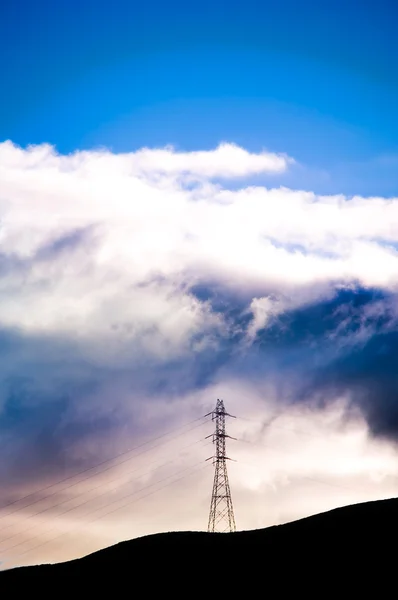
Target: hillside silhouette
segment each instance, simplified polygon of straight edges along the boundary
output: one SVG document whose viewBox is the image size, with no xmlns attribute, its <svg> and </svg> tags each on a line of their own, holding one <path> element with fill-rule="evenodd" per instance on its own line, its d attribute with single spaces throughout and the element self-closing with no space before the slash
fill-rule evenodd
<svg viewBox="0 0 398 600">
<path fill-rule="evenodd" d="M 213 534 L 197 532 L 179 532 L 158 534 L 127 541 L 76 560 L 59 564 L 17 568 L 0 573 L 0 589 L 3 594 L 34 596 L 49 598 L 72 593 L 75 597 L 144 597 L 167 596 L 195 598 L 200 594 L 212 597 L 230 594 L 232 598 L 251 595 L 260 597 L 347 598 L 396 596 L 397 586 L 396 544 L 398 515 L 398 498 L 348 506 L 286 524 L 263 529 L 226 534 Z"/>
</svg>

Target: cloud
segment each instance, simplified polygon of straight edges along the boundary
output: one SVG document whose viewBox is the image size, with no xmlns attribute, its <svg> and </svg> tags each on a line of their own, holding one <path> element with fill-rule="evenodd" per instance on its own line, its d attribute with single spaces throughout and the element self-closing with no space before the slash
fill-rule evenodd
<svg viewBox="0 0 398 600">
<path fill-rule="evenodd" d="M 0 431 L 7 460 L 0 468 L 3 500 L 13 500 L 29 489 L 87 466 L 117 450 L 212 409 L 214 393 L 234 402 L 237 413 L 248 413 L 250 406 L 308 410 L 327 415 L 337 406 L 349 424 L 354 418 L 377 439 L 398 440 L 397 378 L 395 374 L 398 262 L 398 199 L 372 197 L 318 196 L 310 191 L 252 185 L 251 174 L 285 170 L 292 160 L 278 155 L 252 153 L 227 143 L 213 150 L 185 153 L 169 148 L 115 154 L 107 150 L 78 152 L 64 157 L 47 145 L 22 149 L 8 142 L 0 145 L 0 347 L 3 351 L 0 378 Z M 289 465 L 290 478 L 301 470 Z M 242 499 L 250 492 L 243 482 Z M 284 476 L 272 484 L 280 486 Z"/>
<path fill-rule="evenodd" d="M 7 141 L 2 144 L 2 154 L 3 164 L 8 168 L 17 168 L 21 166 L 29 168 L 35 168 L 40 165 L 49 168 L 60 168 L 67 171 L 71 168 L 79 168 L 88 172 L 97 167 L 105 164 L 114 170 L 114 174 L 120 174 L 152 177 L 156 174 L 181 175 L 185 174 L 202 178 L 229 178 L 244 177 L 261 173 L 280 173 L 285 171 L 289 165 L 294 163 L 294 159 L 286 155 L 263 151 L 259 153 L 252 153 L 232 143 L 221 143 L 216 149 L 205 151 L 194 151 L 188 152 L 178 151 L 172 146 L 156 149 L 144 148 L 135 152 L 113 155 L 106 150 L 90 151 L 82 151 L 66 157 L 58 156 L 50 145 L 31 146 L 24 150 Z"/>
<path fill-rule="evenodd" d="M 172 146 L 165 149 L 142 149 L 134 154 L 132 163 L 134 170 L 139 173 L 151 174 L 155 173 L 178 174 L 184 174 L 194 175 L 206 178 L 213 178 L 217 177 L 228 178 L 244 177 L 260 173 L 279 173 L 285 171 L 289 164 L 294 163 L 293 159 L 284 155 L 265 152 L 257 154 L 250 153 L 237 145 L 228 143 L 222 143 L 213 151 L 176 152 Z"/>
</svg>

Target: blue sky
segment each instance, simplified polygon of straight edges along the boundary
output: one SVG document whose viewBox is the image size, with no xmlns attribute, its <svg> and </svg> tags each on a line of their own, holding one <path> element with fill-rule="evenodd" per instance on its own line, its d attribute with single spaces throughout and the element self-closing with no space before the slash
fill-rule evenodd
<svg viewBox="0 0 398 600">
<path fill-rule="evenodd" d="M 232 141 L 256 152 L 264 147 L 294 156 L 301 166 L 282 183 L 310 188 L 321 193 L 335 192 L 394 195 L 397 191 L 398 120 L 395 113 L 398 102 L 398 46 L 394 32 L 398 9 L 394 0 L 330 2 L 285 0 L 280 2 L 204 2 L 193 4 L 179 1 L 138 3 L 121 0 L 113 2 L 84 0 L 26 2 L 18 0 L 0 7 L 0 37 L 2 41 L 2 60 L 0 137 L 22 145 L 49 142 L 63 152 L 104 145 L 118 152 L 149 146 L 172 144 L 186 150 L 214 147 L 220 140 Z"/>
</svg>

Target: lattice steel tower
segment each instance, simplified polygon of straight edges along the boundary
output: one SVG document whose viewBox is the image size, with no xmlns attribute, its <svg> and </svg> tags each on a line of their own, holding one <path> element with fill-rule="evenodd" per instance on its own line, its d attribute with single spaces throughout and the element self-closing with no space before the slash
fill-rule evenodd
<svg viewBox="0 0 398 600">
<path fill-rule="evenodd" d="M 224 404 L 222 400 L 217 399 L 216 409 L 205 416 L 211 415 L 216 426 L 215 433 L 207 437 L 213 437 L 213 442 L 216 447 L 216 454 L 212 457 L 215 468 L 213 488 L 209 515 L 208 528 L 208 532 L 236 532 L 236 527 L 228 477 L 226 461 L 230 460 L 226 455 L 226 438 L 232 437 L 227 435 L 225 429 L 225 420 L 227 416 L 236 418 L 225 412 Z"/>
</svg>

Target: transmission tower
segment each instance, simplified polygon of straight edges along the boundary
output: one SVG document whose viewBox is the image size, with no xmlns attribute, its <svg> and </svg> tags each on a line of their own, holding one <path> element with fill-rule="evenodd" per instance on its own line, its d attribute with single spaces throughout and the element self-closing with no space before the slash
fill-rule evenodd
<svg viewBox="0 0 398 600">
<path fill-rule="evenodd" d="M 234 417 L 226 412 L 223 400 L 217 399 L 216 408 L 205 416 L 212 415 L 212 420 L 215 421 L 215 433 L 207 437 L 213 437 L 213 442 L 216 447 L 216 454 L 212 457 L 215 468 L 214 479 L 208 525 L 208 532 L 236 532 L 236 527 L 230 489 L 228 477 L 226 461 L 230 460 L 226 455 L 226 438 L 232 437 L 227 435 L 225 429 L 225 420 L 227 416 Z"/>
</svg>

